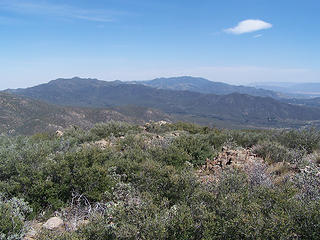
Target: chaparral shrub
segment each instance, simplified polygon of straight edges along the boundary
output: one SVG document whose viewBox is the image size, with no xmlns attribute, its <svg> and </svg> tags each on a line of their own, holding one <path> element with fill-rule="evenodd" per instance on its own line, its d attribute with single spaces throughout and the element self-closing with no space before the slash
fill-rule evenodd
<svg viewBox="0 0 320 240">
<path fill-rule="evenodd" d="M 185 123 L 151 123 L 141 127 L 124 123 L 111 122 L 106 124 L 98 124 L 89 131 L 73 127 L 58 136 L 44 133 L 31 136 L 0 136 L 0 193 L 0 235 L 0 239 L 21 239 L 26 231 L 26 220 L 45 220 L 55 212 L 63 217 L 68 211 L 85 213 L 85 218 L 89 221 L 72 232 L 46 231 L 42 229 L 38 235 L 38 239 L 72 240 L 133 239 L 204 239 L 318 239 L 320 235 L 319 146 L 319 133 L 316 129 L 298 130 L 236 130 L 216 129 Z M 219 163 L 216 157 L 238 151 L 246 156 L 227 166 L 223 161 Z M 241 161 L 247 163 L 241 166 Z"/>
</svg>

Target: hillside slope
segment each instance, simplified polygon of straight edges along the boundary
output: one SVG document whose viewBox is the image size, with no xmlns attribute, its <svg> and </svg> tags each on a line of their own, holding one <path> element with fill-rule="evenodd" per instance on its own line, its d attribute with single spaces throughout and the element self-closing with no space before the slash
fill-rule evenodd
<svg viewBox="0 0 320 240">
<path fill-rule="evenodd" d="M 34 133 L 46 131 L 51 131 L 75 125 L 85 128 L 92 127 L 95 123 L 102 122 L 106 122 L 112 120 L 119 121 L 123 121 L 135 123 L 142 123 L 151 120 L 169 120 L 168 116 L 160 112 L 145 108 L 141 108 L 126 106 L 127 107 L 117 108 L 103 109 L 71 107 L 63 107 L 45 103 L 40 101 L 30 99 L 5 93 L 0 93 L 0 133 L 32 134 Z"/>
<path fill-rule="evenodd" d="M 165 112 L 171 114 L 183 116 L 187 115 L 193 117 L 190 119 L 203 118 L 208 122 L 220 121 L 245 126 L 285 127 L 295 125 L 299 126 L 307 124 L 305 121 L 320 120 L 320 111 L 316 108 L 298 106 L 281 102 L 271 98 L 263 97 L 257 97 L 235 93 L 227 95 L 223 95 L 203 94 L 195 92 L 158 89 L 138 84 L 126 84 L 119 82 L 107 82 L 94 79 L 84 79 L 74 78 L 72 79 L 60 79 L 44 84 L 30 88 L 13 91 L 18 94 L 46 101 L 51 103 L 70 106 L 103 107 L 133 105 L 157 109 Z"/>
</svg>

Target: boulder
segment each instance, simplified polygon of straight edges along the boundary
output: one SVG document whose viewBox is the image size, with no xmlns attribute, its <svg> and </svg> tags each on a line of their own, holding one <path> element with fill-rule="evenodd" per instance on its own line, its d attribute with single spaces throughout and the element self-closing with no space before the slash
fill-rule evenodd
<svg viewBox="0 0 320 240">
<path fill-rule="evenodd" d="M 56 136 L 61 137 L 65 134 L 62 132 L 63 131 L 58 130 L 56 132 Z"/>
<path fill-rule="evenodd" d="M 50 230 L 56 230 L 62 228 L 64 224 L 64 222 L 61 218 L 57 217 L 53 217 L 49 219 L 48 219 L 46 223 L 44 224 L 43 225 L 44 228 Z"/>
<path fill-rule="evenodd" d="M 26 224 L 28 231 L 23 239 L 24 240 L 35 240 L 37 237 L 38 232 L 40 232 L 42 225 L 43 224 L 35 221 L 31 222 L 29 222 Z"/>
<path fill-rule="evenodd" d="M 108 140 L 103 139 L 95 142 L 94 143 L 95 145 L 102 149 L 106 149 L 109 145 L 110 147 L 110 142 L 106 141 Z"/>
</svg>

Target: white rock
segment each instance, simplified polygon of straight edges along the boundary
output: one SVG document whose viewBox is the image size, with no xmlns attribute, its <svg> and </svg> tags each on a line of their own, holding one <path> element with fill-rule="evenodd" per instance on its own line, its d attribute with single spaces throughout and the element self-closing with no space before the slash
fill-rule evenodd
<svg viewBox="0 0 320 240">
<path fill-rule="evenodd" d="M 110 143 L 109 142 L 103 139 L 102 140 L 96 141 L 94 144 L 103 149 L 107 148 L 108 145 L 109 147 Z"/>
<path fill-rule="evenodd" d="M 54 230 L 59 228 L 63 226 L 64 223 L 62 219 L 58 217 L 53 217 L 49 219 L 48 219 L 46 223 L 42 226 L 46 229 L 50 230 Z"/>
<path fill-rule="evenodd" d="M 57 129 L 56 134 L 58 137 L 62 137 L 64 134 L 62 131 L 58 130 Z"/>
</svg>

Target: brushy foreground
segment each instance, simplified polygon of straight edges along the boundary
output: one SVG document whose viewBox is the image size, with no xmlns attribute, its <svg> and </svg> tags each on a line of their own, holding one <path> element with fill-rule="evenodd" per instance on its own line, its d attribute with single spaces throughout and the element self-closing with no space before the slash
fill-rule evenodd
<svg viewBox="0 0 320 240">
<path fill-rule="evenodd" d="M 137 126 L 119 122 L 111 122 L 107 124 L 98 124 L 88 132 L 75 127 L 57 135 L 49 134 L 39 134 L 29 137 L 0 137 L 0 239 L 22 239 L 31 228 L 32 224 L 44 222 L 52 216 L 58 216 L 66 222 L 62 230 L 50 231 L 40 227 L 32 239 L 76 240 L 81 239 L 103 240 L 108 239 L 286 239 L 320 239 L 320 132 L 313 129 L 301 130 L 220 130 L 184 123 L 153 123 L 142 126 Z M 219 173 L 209 169 L 200 176 L 199 172 L 208 161 L 216 159 L 225 148 L 235 151 L 249 150 L 264 162 L 252 162 L 244 167 L 232 165 L 220 169 Z M 202 181 L 203 175 L 212 176 L 213 181 Z"/>
</svg>

